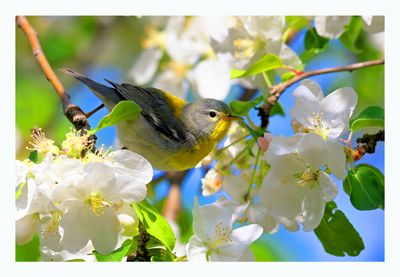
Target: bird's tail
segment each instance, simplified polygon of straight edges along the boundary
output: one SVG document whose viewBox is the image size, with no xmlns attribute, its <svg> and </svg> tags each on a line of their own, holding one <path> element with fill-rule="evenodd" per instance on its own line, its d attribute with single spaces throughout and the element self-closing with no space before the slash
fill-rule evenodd
<svg viewBox="0 0 400 277">
<path fill-rule="evenodd" d="M 116 89 L 107 86 L 99 83 L 90 79 L 87 77 L 68 68 L 61 68 L 60 71 L 64 73 L 73 77 L 87 86 L 93 91 L 98 98 L 100 98 L 105 105 L 109 109 L 113 107 L 119 102 L 123 99 L 122 98 L 119 94 Z"/>
</svg>

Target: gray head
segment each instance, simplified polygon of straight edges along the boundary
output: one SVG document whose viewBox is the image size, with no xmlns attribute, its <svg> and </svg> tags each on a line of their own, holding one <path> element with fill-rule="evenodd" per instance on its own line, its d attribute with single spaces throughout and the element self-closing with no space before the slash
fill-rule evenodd
<svg viewBox="0 0 400 277">
<path fill-rule="evenodd" d="M 229 106 L 220 100 L 212 99 L 201 99 L 194 102 L 187 104 L 183 110 L 182 119 L 184 124 L 197 139 L 208 139 L 219 140 L 223 138 L 231 125 L 231 120 L 240 118 L 241 117 L 232 116 Z"/>
</svg>

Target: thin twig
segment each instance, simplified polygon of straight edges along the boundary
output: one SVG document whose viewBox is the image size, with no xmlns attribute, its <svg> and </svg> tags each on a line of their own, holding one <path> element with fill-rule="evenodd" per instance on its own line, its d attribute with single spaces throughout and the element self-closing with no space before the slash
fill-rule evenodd
<svg viewBox="0 0 400 277">
<path fill-rule="evenodd" d="M 296 76 L 291 79 L 273 86 L 270 89 L 270 96 L 267 100 L 266 104 L 261 107 L 265 110 L 264 120 L 265 122 L 264 127 L 267 127 L 269 120 L 269 116 L 273 106 L 274 106 L 283 92 L 292 85 L 306 78 L 313 76 L 325 74 L 332 73 L 336 72 L 351 71 L 373 66 L 380 65 L 384 65 L 384 58 L 380 59 L 362 62 L 352 64 L 344 66 L 335 67 L 316 70 L 312 71 L 304 72 Z"/>
<path fill-rule="evenodd" d="M 168 219 L 172 221 L 175 221 L 181 209 L 181 184 L 186 175 L 187 175 L 188 171 L 183 171 L 181 172 L 167 172 L 167 177 L 170 181 L 170 185 L 171 184 L 167 198 L 163 208 L 163 215 Z"/>
<path fill-rule="evenodd" d="M 384 141 L 384 130 L 380 130 L 378 133 L 370 135 L 371 134 L 365 134 L 361 137 L 356 139 L 357 145 L 352 153 L 352 160 L 357 161 L 361 159 L 364 154 L 369 153 L 371 154 L 374 153 L 376 148 L 377 142 L 382 141 Z"/>
<path fill-rule="evenodd" d="M 34 29 L 30 24 L 28 20 L 23 16 L 16 16 L 16 22 L 17 24 L 25 34 L 31 47 L 37 62 L 41 68 L 48 81 L 52 84 L 62 103 L 64 112 L 65 115 L 68 119 L 74 126 L 76 130 L 89 130 L 90 126 L 85 113 L 81 109 L 80 107 L 75 105 L 70 102 L 70 97 L 69 95 L 59 80 L 49 63 L 41 47 L 37 32 Z M 96 135 L 91 135 L 88 140 L 96 141 Z M 93 152 L 96 149 L 93 147 Z"/>
</svg>

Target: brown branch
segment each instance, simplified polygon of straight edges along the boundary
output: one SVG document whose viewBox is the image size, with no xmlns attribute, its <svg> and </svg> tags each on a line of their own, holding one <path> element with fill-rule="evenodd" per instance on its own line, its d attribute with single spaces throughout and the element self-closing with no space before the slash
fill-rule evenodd
<svg viewBox="0 0 400 277">
<path fill-rule="evenodd" d="M 171 184 L 167 198 L 163 208 L 163 214 L 166 218 L 170 220 L 175 221 L 181 209 L 181 183 L 186 175 L 187 175 L 188 171 L 183 171 L 181 172 L 167 172 L 167 177 L 170 181 L 170 185 Z"/>
<path fill-rule="evenodd" d="M 76 130 L 89 130 L 90 126 L 85 113 L 81 109 L 81 108 L 75 105 L 70 102 L 70 97 L 59 80 L 49 63 L 41 47 L 38 35 L 27 19 L 23 16 L 16 16 L 16 22 L 17 24 L 25 34 L 31 47 L 37 62 L 41 68 L 48 81 L 52 84 L 62 103 L 64 112 L 65 115 L 68 119 L 74 126 Z M 96 136 L 92 135 L 88 139 L 94 142 L 96 141 Z"/>
<path fill-rule="evenodd" d="M 265 110 L 264 126 L 261 128 L 266 128 L 269 122 L 269 116 L 273 106 L 274 106 L 283 92 L 292 85 L 302 80 L 313 76 L 325 74 L 332 73 L 336 72 L 351 71 L 373 66 L 380 65 L 384 65 L 384 58 L 380 59 L 352 64 L 344 66 L 329 68 L 321 69 L 312 71 L 304 72 L 298 75 L 287 81 L 275 85 L 270 88 L 270 96 L 267 100 L 266 104 L 261 107 Z"/>
<path fill-rule="evenodd" d="M 376 146 L 378 141 L 384 141 L 384 130 L 380 130 L 378 133 L 370 135 L 371 134 L 365 134 L 361 137 L 356 140 L 357 144 L 357 145 L 354 150 L 355 151 L 351 151 L 352 160 L 357 161 L 359 160 L 367 153 L 371 154 L 375 152 Z"/>
</svg>

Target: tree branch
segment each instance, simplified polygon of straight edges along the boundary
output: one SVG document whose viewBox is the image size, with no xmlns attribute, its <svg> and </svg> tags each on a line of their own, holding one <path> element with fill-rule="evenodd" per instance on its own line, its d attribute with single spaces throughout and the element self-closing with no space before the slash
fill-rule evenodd
<svg viewBox="0 0 400 277">
<path fill-rule="evenodd" d="M 48 81 L 52 84 L 62 103 L 64 112 L 65 115 L 68 119 L 74 126 L 76 130 L 89 130 L 90 126 L 85 113 L 81 109 L 81 108 L 75 105 L 70 102 L 70 96 L 65 89 L 59 80 L 49 63 L 41 47 L 38 35 L 27 19 L 23 16 L 16 16 L 16 22 L 17 24 L 25 34 L 31 47 L 37 62 L 41 68 Z M 95 142 L 97 136 L 93 135 L 88 138 L 94 142 Z"/>
<path fill-rule="evenodd" d="M 311 71 L 305 72 L 296 76 L 289 80 L 275 85 L 270 88 L 270 96 L 267 100 L 267 103 L 261 107 L 266 113 L 261 115 L 265 117 L 261 119 L 263 123 L 261 127 L 266 128 L 269 122 L 269 116 L 273 107 L 283 92 L 292 85 L 302 80 L 313 76 L 331 73 L 338 72 L 347 71 L 351 71 L 373 66 L 380 65 L 384 65 L 384 58 L 380 59 L 362 62 L 357 63 L 344 66 L 328 68 Z"/>
<path fill-rule="evenodd" d="M 170 220 L 175 221 L 181 209 L 181 189 L 180 187 L 183 180 L 186 175 L 187 175 L 188 171 L 183 171 L 181 172 L 167 172 L 167 177 L 170 181 L 171 186 L 170 187 L 168 195 L 165 203 L 162 212 L 165 217 Z"/>
<path fill-rule="evenodd" d="M 351 152 L 352 158 L 355 162 L 361 159 L 364 154 L 369 153 L 371 154 L 375 152 L 375 149 L 378 141 L 384 141 L 384 130 L 380 130 L 378 133 L 370 135 L 371 134 L 365 134 L 361 137 L 356 140 L 357 144 L 357 145 L 354 150 L 354 151 Z"/>
</svg>

